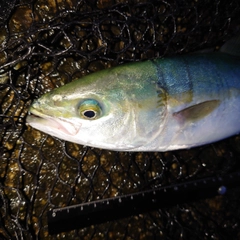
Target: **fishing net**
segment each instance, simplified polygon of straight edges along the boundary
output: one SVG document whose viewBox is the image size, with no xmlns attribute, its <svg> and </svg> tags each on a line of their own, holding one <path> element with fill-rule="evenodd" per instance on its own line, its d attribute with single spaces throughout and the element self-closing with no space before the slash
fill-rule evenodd
<svg viewBox="0 0 240 240">
<path fill-rule="evenodd" d="M 62 141 L 26 126 L 26 115 L 31 102 L 44 93 L 90 73 L 123 63 L 192 52 L 207 48 L 216 49 L 238 32 L 239 28 L 240 4 L 238 0 L 194 1 L 190 0 L 172 1 L 139 1 L 103 0 L 96 1 L 58 0 L 20 0 L 0 4 L 0 123 L 0 207 L 0 239 L 7 239 L 182 239 L 239 239 L 240 197 L 239 189 L 231 189 L 225 195 L 181 204 L 91 226 L 53 235 L 49 235 L 47 214 L 50 209 L 69 206 L 86 202 L 140 192 L 146 190 L 210 176 L 220 176 L 239 169 L 240 155 L 240 137 L 236 136 L 220 142 L 193 149 L 161 153 L 132 153 L 114 152 L 92 148 Z"/>
</svg>

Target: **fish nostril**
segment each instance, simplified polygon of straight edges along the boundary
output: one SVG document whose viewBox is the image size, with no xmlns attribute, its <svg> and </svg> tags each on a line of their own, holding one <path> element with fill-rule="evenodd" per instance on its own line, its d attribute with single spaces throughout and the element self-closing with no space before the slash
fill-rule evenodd
<svg viewBox="0 0 240 240">
<path fill-rule="evenodd" d="M 55 94 L 52 98 L 53 101 L 56 102 L 62 101 L 62 96 L 57 94 L 56 96 Z"/>
</svg>

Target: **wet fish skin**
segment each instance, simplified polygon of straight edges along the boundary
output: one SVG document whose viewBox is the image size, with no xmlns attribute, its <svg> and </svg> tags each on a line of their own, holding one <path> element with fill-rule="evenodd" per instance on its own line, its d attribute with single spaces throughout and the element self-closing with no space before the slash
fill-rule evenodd
<svg viewBox="0 0 240 240">
<path fill-rule="evenodd" d="M 29 111 L 31 113 L 27 119 L 28 124 L 37 129 L 62 139 L 81 144 L 106 149 L 124 151 L 163 151 L 193 147 L 216 141 L 238 133 L 240 128 L 240 56 L 231 56 L 232 52 L 227 52 L 229 48 L 225 46 L 224 52 L 204 53 L 198 53 L 181 56 L 131 63 L 93 73 L 43 95 L 40 99 L 35 100 Z"/>
</svg>

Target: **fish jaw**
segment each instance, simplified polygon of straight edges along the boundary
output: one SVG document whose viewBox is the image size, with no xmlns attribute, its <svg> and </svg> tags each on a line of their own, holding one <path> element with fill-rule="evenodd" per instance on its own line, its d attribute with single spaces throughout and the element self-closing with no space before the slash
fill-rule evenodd
<svg viewBox="0 0 240 240">
<path fill-rule="evenodd" d="M 29 112 L 30 114 L 28 115 L 26 120 L 28 125 L 29 125 L 34 128 L 47 133 L 54 136 L 63 138 L 67 140 L 68 135 L 69 136 L 73 136 L 77 135 L 82 125 L 78 124 L 73 124 L 72 122 L 65 120 L 67 119 L 56 118 L 46 115 L 38 111 L 32 107 Z"/>
</svg>

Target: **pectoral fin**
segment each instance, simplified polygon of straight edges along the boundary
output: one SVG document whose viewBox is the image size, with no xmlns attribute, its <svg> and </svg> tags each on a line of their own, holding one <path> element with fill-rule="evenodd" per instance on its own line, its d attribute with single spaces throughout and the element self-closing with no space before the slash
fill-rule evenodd
<svg viewBox="0 0 240 240">
<path fill-rule="evenodd" d="M 182 123 L 189 122 L 189 121 L 194 122 L 195 122 L 203 118 L 208 115 L 215 109 L 219 106 L 220 102 L 220 100 L 209 100 L 211 101 L 207 101 L 191 106 L 186 108 L 178 112 L 173 113 L 173 116 L 177 119 Z"/>
</svg>

